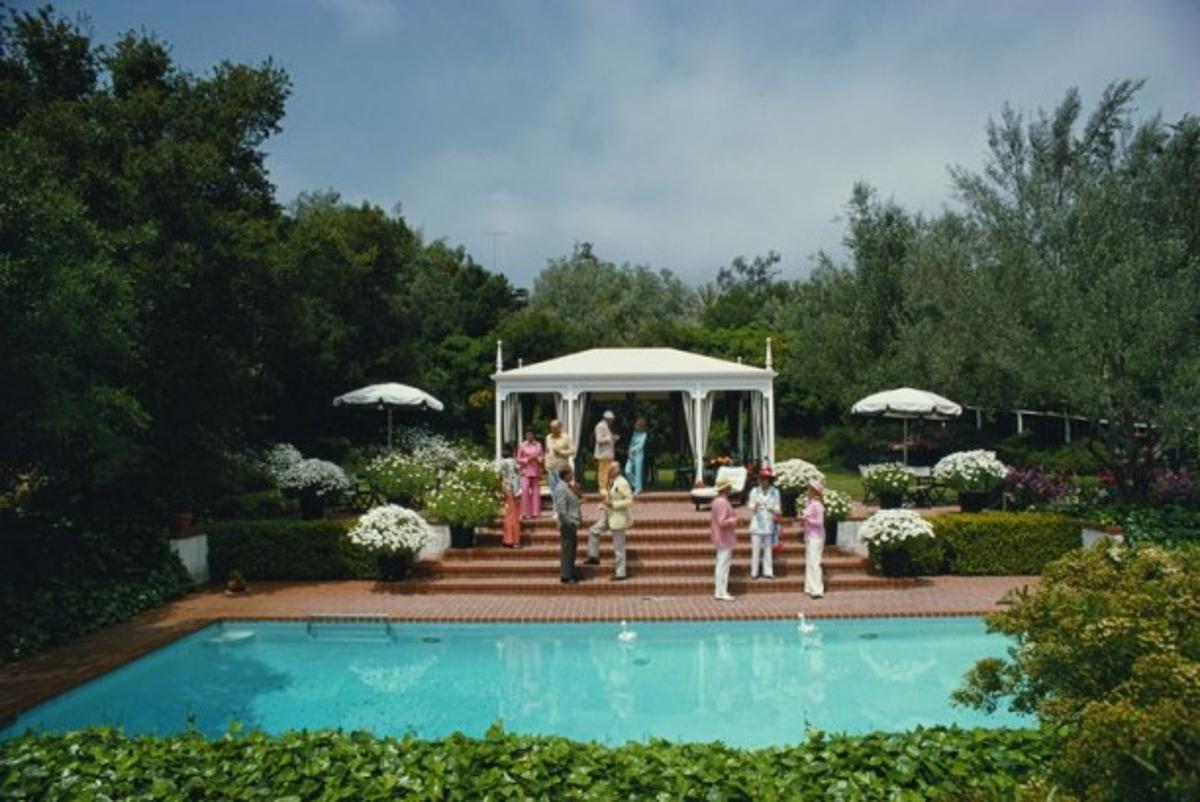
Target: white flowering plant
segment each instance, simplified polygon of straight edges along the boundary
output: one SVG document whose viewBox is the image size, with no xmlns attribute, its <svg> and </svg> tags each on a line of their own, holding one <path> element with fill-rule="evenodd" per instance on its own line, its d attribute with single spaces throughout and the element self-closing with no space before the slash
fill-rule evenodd
<svg viewBox="0 0 1200 802">
<path fill-rule="evenodd" d="M 451 470 L 464 461 L 476 456 L 470 447 L 463 444 L 454 442 L 442 435 L 430 431 L 422 427 L 404 427 L 395 438 L 398 450 L 408 455 L 414 460 L 439 471 Z"/>
<path fill-rule="evenodd" d="M 936 464 L 933 474 L 935 479 L 960 492 L 988 493 L 994 490 L 1002 484 L 1008 472 L 1008 467 L 997 458 L 994 451 L 980 450 L 970 450 L 953 453 L 943 458 Z"/>
<path fill-rule="evenodd" d="M 489 488 L 483 488 L 473 484 L 456 474 L 446 476 L 439 487 L 428 494 L 426 498 L 426 510 L 435 519 L 450 526 L 475 527 L 488 523 L 495 519 L 499 509 L 500 499 L 498 487 L 494 482 Z"/>
<path fill-rule="evenodd" d="M 843 521 L 848 519 L 852 510 L 852 498 L 848 494 L 828 488 L 823 495 L 823 501 L 826 519 L 832 521 Z"/>
<path fill-rule="evenodd" d="M 364 471 L 364 476 L 375 492 L 389 500 L 402 502 L 414 506 L 423 504 L 428 494 L 438 485 L 439 469 L 418 457 L 394 451 L 378 455 L 368 463 Z"/>
<path fill-rule="evenodd" d="M 363 548 L 372 553 L 388 555 L 399 553 L 415 554 L 433 538 L 433 533 L 428 523 L 415 511 L 393 504 L 389 504 L 373 508 L 361 516 L 346 536 L 350 543 Z"/>
<path fill-rule="evenodd" d="M 280 478 L 295 465 L 303 461 L 303 454 L 294 446 L 287 443 L 278 443 L 268 448 L 262 455 L 262 463 L 276 482 L 280 485 Z"/>
<path fill-rule="evenodd" d="M 336 496 L 350 489 L 352 485 L 350 478 L 342 468 L 336 464 L 328 461 L 312 458 L 293 462 L 275 477 L 281 489 L 302 494 L 309 494 L 324 498 Z"/>
<path fill-rule="evenodd" d="M 803 492 L 813 481 L 825 483 L 825 476 L 815 465 L 799 458 L 794 458 L 777 463 L 774 467 L 775 484 L 781 491 L 796 492 Z"/>
<path fill-rule="evenodd" d="M 862 481 L 864 489 L 870 494 L 877 496 L 901 496 L 905 493 L 912 478 L 912 474 L 903 464 L 894 462 L 874 464 L 866 466 L 863 471 Z"/>
<path fill-rule="evenodd" d="M 863 523 L 859 530 L 859 537 L 872 546 L 894 546 L 915 538 L 934 536 L 934 530 L 931 524 L 915 512 L 903 509 L 892 509 L 877 511 Z"/>
</svg>

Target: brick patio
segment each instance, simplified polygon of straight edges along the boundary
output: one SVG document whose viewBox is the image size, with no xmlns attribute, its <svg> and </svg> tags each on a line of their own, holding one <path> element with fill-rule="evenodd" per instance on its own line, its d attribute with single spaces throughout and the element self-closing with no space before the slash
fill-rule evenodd
<svg viewBox="0 0 1200 802">
<path fill-rule="evenodd" d="M 250 594 L 233 599 L 214 589 L 198 591 L 181 600 L 20 662 L 0 667 L 0 726 L 17 713 L 216 621 L 243 619 L 302 619 L 320 613 L 384 613 L 398 621 L 558 621 L 639 620 L 730 620 L 792 618 L 801 610 L 812 618 L 883 616 L 944 616 L 982 614 L 996 609 L 997 602 L 1008 589 L 1037 583 L 1038 577 L 934 577 L 903 589 L 881 588 L 836 591 L 817 601 L 795 592 L 751 593 L 730 604 L 714 601 L 708 593 L 681 595 L 587 595 L 585 582 L 577 593 L 551 597 L 472 594 L 416 594 L 375 582 L 253 583 Z"/>
</svg>

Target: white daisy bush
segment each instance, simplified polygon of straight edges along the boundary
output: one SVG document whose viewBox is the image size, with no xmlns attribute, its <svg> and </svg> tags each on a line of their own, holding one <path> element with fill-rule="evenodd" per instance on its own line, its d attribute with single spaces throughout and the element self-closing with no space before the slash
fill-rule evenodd
<svg viewBox="0 0 1200 802">
<path fill-rule="evenodd" d="M 901 509 L 892 509 L 877 511 L 863 523 L 859 531 L 859 537 L 873 546 L 893 546 L 914 538 L 934 536 L 934 530 L 929 522 L 913 511 Z"/>
<path fill-rule="evenodd" d="M 876 495 L 903 495 L 912 479 L 912 473 L 901 463 L 892 462 L 869 465 L 864 468 L 862 479 L 864 488 L 870 493 Z"/>
<path fill-rule="evenodd" d="M 953 453 L 941 459 L 934 468 L 935 479 L 961 492 L 974 492 L 987 493 L 998 487 L 1004 480 L 1008 471 L 1008 467 L 997 458 L 994 451 L 980 450 L 970 450 Z"/>
<path fill-rule="evenodd" d="M 349 490 L 352 485 L 350 478 L 342 468 L 336 464 L 328 461 L 312 458 L 308 458 L 294 463 L 275 476 L 281 489 L 301 493 L 310 493 L 320 496 L 332 496 Z"/>
<path fill-rule="evenodd" d="M 449 470 L 473 456 L 470 449 L 447 438 L 422 427 L 404 427 L 394 439 L 398 450 L 407 454 L 416 461 L 439 471 Z"/>
<path fill-rule="evenodd" d="M 436 520 L 449 525 L 472 527 L 479 526 L 492 522 L 499 512 L 500 498 L 499 492 L 494 482 L 488 487 L 482 487 L 455 473 L 447 476 L 436 490 L 431 491 L 426 498 L 427 512 Z"/>
<path fill-rule="evenodd" d="M 825 483 L 825 476 L 816 466 L 804 460 L 798 458 L 794 458 L 775 464 L 774 469 L 776 486 L 782 491 L 803 491 L 814 481 Z"/>
<path fill-rule="evenodd" d="M 263 463 L 278 484 L 279 477 L 293 466 L 304 459 L 300 451 L 293 445 L 286 443 L 278 443 L 267 449 L 262 458 Z"/>
<path fill-rule="evenodd" d="M 852 499 L 848 494 L 828 488 L 823 495 L 823 501 L 826 519 L 834 521 L 843 521 L 849 518 L 852 508 Z"/>
<path fill-rule="evenodd" d="M 433 533 L 428 523 L 415 511 L 393 504 L 373 508 L 361 516 L 356 524 L 347 533 L 347 540 L 374 553 L 392 554 L 401 552 L 416 553 L 433 538 Z"/>
</svg>

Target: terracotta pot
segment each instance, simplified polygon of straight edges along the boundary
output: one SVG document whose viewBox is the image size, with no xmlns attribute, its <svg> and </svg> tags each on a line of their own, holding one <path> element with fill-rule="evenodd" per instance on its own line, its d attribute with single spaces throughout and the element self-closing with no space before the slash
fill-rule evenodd
<svg viewBox="0 0 1200 802">
<path fill-rule="evenodd" d="M 178 512 L 172 515 L 170 525 L 170 534 L 174 537 L 179 537 L 188 533 L 192 526 L 194 519 L 194 514 L 191 512 Z"/>
</svg>

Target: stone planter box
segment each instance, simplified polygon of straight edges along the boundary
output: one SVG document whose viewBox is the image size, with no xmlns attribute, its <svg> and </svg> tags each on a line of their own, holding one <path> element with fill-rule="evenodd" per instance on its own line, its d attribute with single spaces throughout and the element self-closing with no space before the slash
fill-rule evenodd
<svg viewBox="0 0 1200 802">
<path fill-rule="evenodd" d="M 206 584 L 210 578 L 208 563 L 208 546 L 206 534 L 191 534 L 181 537 L 170 539 L 169 544 L 172 551 L 177 554 L 195 585 Z"/>
</svg>

